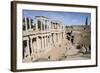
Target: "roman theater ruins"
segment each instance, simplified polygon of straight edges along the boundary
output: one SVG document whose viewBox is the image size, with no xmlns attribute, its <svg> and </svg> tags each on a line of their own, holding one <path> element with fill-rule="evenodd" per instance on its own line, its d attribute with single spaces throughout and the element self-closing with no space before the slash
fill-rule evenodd
<svg viewBox="0 0 100 73">
<path fill-rule="evenodd" d="M 48 51 L 53 48 L 59 45 L 59 46 L 64 42 L 65 38 L 65 27 L 63 23 L 57 20 L 51 20 L 47 17 L 43 16 L 35 16 L 35 18 L 33 19 L 25 17 L 23 19 L 23 30 L 22 34 L 23 40 L 23 59 L 31 59 L 36 58 L 33 56 L 35 56 L 34 54 L 43 52 Z"/>
</svg>

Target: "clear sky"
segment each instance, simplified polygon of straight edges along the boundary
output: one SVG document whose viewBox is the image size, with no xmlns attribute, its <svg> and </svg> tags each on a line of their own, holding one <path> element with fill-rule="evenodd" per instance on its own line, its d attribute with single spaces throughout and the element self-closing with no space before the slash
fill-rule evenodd
<svg viewBox="0 0 100 73">
<path fill-rule="evenodd" d="M 55 19 L 60 21 L 64 23 L 62 24 L 69 25 L 85 25 L 86 18 L 88 17 L 88 23 L 90 24 L 91 17 L 91 13 L 84 13 L 80 12 L 82 13 L 78 12 L 68 12 L 54 11 L 43 11 L 29 10 L 23 10 L 23 17 L 29 17 L 33 19 L 36 17 L 34 16 L 45 16 L 51 19 L 52 21 L 54 19 L 55 21 Z"/>
</svg>

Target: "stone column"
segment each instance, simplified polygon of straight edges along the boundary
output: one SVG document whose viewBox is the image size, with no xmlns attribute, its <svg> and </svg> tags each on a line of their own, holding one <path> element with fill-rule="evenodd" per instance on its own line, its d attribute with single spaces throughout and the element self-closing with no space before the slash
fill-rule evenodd
<svg viewBox="0 0 100 73">
<path fill-rule="evenodd" d="M 33 52 L 33 47 L 32 38 L 30 38 L 30 43 L 31 51 L 31 55 Z"/>
<path fill-rule="evenodd" d="M 58 29 L 58 23 L 56 23 L 56 29 Z"/>
<path fill-rule="evenodd" d="M 47 39 L 47 35 L 46 38 L 46 49 L 47 47 L 47 42 L 48 44 Z"/>
<path fill-rule="evenodd" d="M 47 49 L 47 35 L 45 38 L 45 49 Z"/>
<path fill-rule="evenodd" d="M 50 24 L 51 26 L 50 21 L 48 21 L 48 28 L 49 32 L 51 28 L 50 26 Z"/>
<path fill-rule="evenodd" d="M 54 24 L 52 22 L 52 31 L 54 28 Z"/>
<path fill-rule="evenodd" d="M 45 19 L 45 30 L 47 30 L 47 21 Z"/>
<path fill-rule="evenodd" d="M 30 56 L 30 52 L 29 45 L 29 39 L 25 41 L 27 41 L 27 45 L 26 52 L 27 50 L 27 55 Z"/>
<path fill-rule="evenodd" d="M 36 37 L 36 53 L 38 49 L 39 44 L 38 46 L 39 43 L 38 42 L 38 37 Z"/>
<path fill-rule="evenodd" d="M 50 30 L 52 30 L 52 23 L 50 21 Z"/>
<path fill-rule="evenodd" d="M 45 48 L 45 37 L 43 37 L 43 51 Z"/>
<path fill-rule="evenodd" d="M 56 44 L 58 44 L 58 34 L 56 32 Z"/>
<path fill-rule="evenodd" d="M 53 42 L 52 37 L 52 36 L 51 34 L 49 38 L 50 38 L 50 44 L 51 48 L 53 43 L 51 42 Z"/>
<path fill-rule="evenodd" d="M 41 38 L 39 36 L 38 41 L 38 49 L 40 52 L 41 46 Z"/>
<path fill-rule="evenodd" d="M 56 31 L 57 29 L 57 23 L 55 23 L 56 27 Z"/>
<path fill-rule="evenodd" d="M 44 39 L 45 41 L 45 50 L 46 48 L 46 35 Z"/>
<path fill-rule="evenodd" d="M 46 38 L 46 46 L 48 49 L 48 35 Z"/>
<path fill-rule="evenodd" d="M 50 30 L 50 24 L 49 19 L 47 25 L 48 23 L 48 30 Z"/>
<path fill-rule="evenodd" d="M 35 19 L 35 25 L 36 23 L 35 27 L 37 31 L 38 29 L 38 24 L 37 19 Z"/>
<path fill-rule="evenodd" d="M 41 39 L 41 49 L 39 50 L 42 50 L 42 36 Z"/>
<path fill-rule="evenodd" d="M 49 35 L 49 42 L 48 46 L 51 47 L 51 35 Z"/>
<path fill-rule="evenodd" d="M 60 33 L 59 34 L 59 42 L 61 42 Z"/>
<path fill-rule="evenodd" d="M 31 29 L 31 18 L 29 18 L 29 29 Z"/>
<path fill-rule="evenodd" d="M 43 37 L 43 49 L 45 49 L 45 37 Z"/>
<path fill-rule="evenodd" d="M 62 41 L 63 39 L 64 35 L 63 37 L 63 31 L 62 34 Z"/>
<path fill-rule="evenodd" d="M 48 47 L 48 35 L 47 37 L 47 49 Z"/>
<path fill-rule="evenodd" d="M 59 36 L 58 38 L 59 44 L 61 42 L 60 37 L 60 33 L 57 35 Z"/>
<path fill-rule="evenodd" d="M 63 39 L 65 39 L 65 30 L 63 33 Z"/>
<path fill-rule="evenodd" d="M 25 18 L 25 29 L 27 30 L 28 29 L 27 22 L 27 18 Z"/>
<path fill-rule="evenodd" d="M 46 19 L 46 30 L 48 30 L 48 26 L 47 21 Z"/>
<path fill-rule="evenodd" d="M 43 20 L 44 24 L 44 32 L 45 30 L 45 20 Z"/>
<path fill-rule="evenodd" d="M 47 19 L 47 30 L 49 30 L 49 21 Z"/>
<path fill-rule="evenodd" d="M 62 31 L 60 34 L 61 42 L 62 40 Z"/>
<path fill-rule="evenodd" d="M 59 31 L 60 29 L 60 22 L 59 24 Z"/>
<path fill-rule="evenodd" d="M 42 51 L 44 48 L 44 43 L 43 45 L 44 41 L 42 36 L 41 39 L 42 43 L 41 41 L 42 47 Z"/>
<path fill-rule="evenodd" d="M 36 44 L 35 45 L 35 41 L 32 41 L 32 53 L 34 53 Z M 36 38 L 31 38 L 34 39 Z"/>
<path fill-rule="evenodd" d="M 54 30 L 56 28 L 56 24 L 54 22 Z"/>
<path fill-rule="evenodd" d="M 55 27 L 55 23 L 53 23 L 53 31 Z"/>
<path fill-rule="evenodd" d="M 59 32 L 57 35 L 57 40 L 59 44 Z"/>
<path fill-rule="evenodd" d="M 62 29 L 62 27 L 60 23 L 60 32 Z"/>
<path fill-rule="evenodd" d="M 53 22 L 52 27 L 53 31 L 54 30 L 54 26 L 55 24 Z"/>
<path fill-rule="evenodd" d="M 58 43 L 60 43 L 60 37 L 58 32 Z"/>
<path fill-rule="evenodd" d="M 56 38 L 55 32 L 53 35 L 54 44 L 55 44 Z"/>
<path fill-rule="evenodd" d="M 46 45 L 47 47 L 46 42 L 47 44 L 46 39 L 46 35 L 45 38 L 45 49 L 47 48 Z"/>
<path fill-rule="evenodd" d="M 50 42 L 49 37 L 48 35 L 47 40 L 47 44 L 48 42 L 47 47 L 49 48 L 50 43 L 49 45 Z"/>
<path fill-rule="evenodd" d="M 55 24 L 55 29 L 56 27 L 56 22 Z"/>
<path fill-rule="evenodd" d="M 36 52 L 37 46 L 37 37 L 36 39 L 35 37 L 36 41 L 34 41 L 33 45 L 34 49 L 33 47 L 34 51 L 35 52 Z"/>
<path fill-rule="evenodd" d="M 41 32 L 42 30 L 42 18 L 41 20 Z"/>
</svg>

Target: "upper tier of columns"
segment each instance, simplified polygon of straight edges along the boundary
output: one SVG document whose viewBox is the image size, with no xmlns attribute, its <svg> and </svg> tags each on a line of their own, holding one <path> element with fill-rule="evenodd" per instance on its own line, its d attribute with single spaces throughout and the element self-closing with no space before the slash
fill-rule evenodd
<svg viewBox="0 0 100 73">
<path fill-rule="evenodd" d="M 36 28 L 35 26 L 36 30 L 40 30 L 39 29 L 41 30 L 39 31 L 48 30 L 50 29 L 49 20 L 48 19 L 37 18 L 36 20 L 35 18 L 35 22 Z M 39 25 L 37 24 L 40 24 L 41 27 L 40 28 L 38 27 Z"/>
<path fill-rule="evenodd" d="M 63 23 L 56 20 L 52 21 L 51 22 L 51 29 L 55 29 L 56 31 L 56 29 L 61 30 L 65 29 L 64 28 L 63 24 L 61 24 Z"/>
<path fill-rule="evenodd" d="M 25 26 L 25 30 L 27 30 L 32 28 L 33 20 L 30 18 L 24 18 L 23 21 L 23 26 Z"/>
<path fill-rule="evenodd" d="M 26 30 L 33 29 L 33 25 L 35 30 L 43 31 L 47 30 L 45 31 L 55 29 L 60 29 L 58 30 L 64 29 L 64 27 L 61 22 L 57 21 L 49 21 L 49 19 L 41 17 L 37 17 L 34 19 L 34 23 L 33 24 L 33 19 L 29 18 L 24 18 L 23 21 L 23 25 L 25 29 Z"/>
</svg>

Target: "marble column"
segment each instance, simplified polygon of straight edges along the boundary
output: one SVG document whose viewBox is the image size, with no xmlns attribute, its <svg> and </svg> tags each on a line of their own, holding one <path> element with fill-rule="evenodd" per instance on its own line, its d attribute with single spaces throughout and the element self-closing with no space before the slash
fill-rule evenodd
<svg viewBox="0 0 100 73">
<path fill-rule="evenodd" d="M 42 50 L 42 38 L 41 36 L 41 40 L 40 44 L 41 42 L 41 46 L 40 50 Z"/>
<path fill-rule="evenodd" d="M 50 42 L 50 38 L 49 40 L 50 35 L 46 38 L 48 39 L 47 42 L 48 42 L 47 46 L 49 49 Z"/>
<path fill-rule="evenodd" d="M 41 48 L 41 38 L 39 36 L 38 41 L 38 50 L 42 49 Z"/>
<path fill-rule="evenodd" d="M 63 39 L 65 39 L 65 31 L 63 31 Z"/>
<path fill-rule="evenodd" d="M 54 30 L 56 27 L 55 22 L 54 24 Z"/>
<path fill-rule="evenodd" d="M 60 25 L 60 30 L 62 30 L 62 25 Z"/>
<path fill-rule="evenodd" d="M 29 39 L 25 41 L 27 41 L 27 45 L 26 52 L 27 50 L 27 55 L 30 56 L 30 52 L 29 45 Z"/>
<path fill-rule="evenodd" d="M 29 18 L 29 29 L 31 29 L 31 18 Z"/>
<path fill-rule="evenodd" d="M 52 47 L 53 42 L 53 38 L 51 34 L 50 39 L 50 43 Z"/>
<path fill-rule="evenodd" d="M 47 49 L 47 36 L 45 36 L 45 46 Z"/>
<path fill-rule="evenodd" d="M 32 38 L 30 38 L 30 43 L 31 51 L 31 55 L 33 52 L 33 47 Z"/>
<path fill-rule="evenodd" d="M 39 20 L 35 19 L 35 29 L 38 30 L 38 21 Z"/>
<path fill-rule="evenodd" d="M 34 48 L 34 52 L 36 52 L 37 46 L 37 38 L 34 39 L 36 39 L 33 43 L 33 48 L 34 46 L 33 50 Z"/>
<path fill-rule="evenodd" d="M 60 30 L 60 25 L 62 24 L 59 24 L 59 28 Z"/>
<path fill-rule="evenodd" d="M 60 43 L 60 37 L 58 32 L 58 43 Z"/>
<path fill-rule="evenodd" d="M 43 37 L 41 37 L 42 41 L 41 45 L 42 43 L 42 51 L 44 48 L 44 42 Z"/>
<path fill-rule="evenodd" d="M 48 35 L 47 37 L 47 49 L 48 47 Z"/>
<path fill-rule="evenodd" d="M 56 26 L 56 31 L 57 29 L 57 23 L 55 24 Z"/>
<path fill-rule="evenodd" d="M 48 46 L 48 36 L 46 36 L 46 49 Z"/>
<path fill-rule="evenodd" d="M 49 30 L 49 20 L 47 20 L 47 30 Z"/>
<path fill-rule="evenodd" d="M 61 44 L 61 37 L 59 32 L 59 40 Z"/>
<path fill-rule="evenodd" d="M 56 41 L 55 34 L 54 32 L 52 39 L 53 43 L 54 46 L 55 44 L 55 39 Z"/>
<path fill-rule="evenodd" d="M 39 42 L 37 41 L 39 41 L 37 36 L 36 40 L 37 44 L 36 42 L 36 53 L 38 50 Z"/>
<path fill-rule="evenodd" d="M 34 54 L 36 43 L 35 45 L 35 41 L 33 39 L 32 45 L 32 51 Z M 36 38 L 32 38 L 34 39 Z"/>
<path fill-rule="evenodd" d="M 47 47 L 46 42 L 47 44 L 46 39 L 46 35 L 45 38 L 45 49 L 47 48 L 46 45 Z"/>
<path fill-rule="evenodd" d="M 62 41 L 63 39 L 63 31 L 62 33 Z"/>
<path fill-rule="evenodd" d="M 48 29 L 50 32 L 51 29 L 51 25 L 49 20 L 48 22 Z"/>
<path fill-rule="evenodd" d="M 42 30 L 42 18 L 41 20 L 41 32 Z"/>
<path fill-rule="evenodd" d="M 61 34 L 61 41 L 63 39 L 62 35 L 62 31 Z"/>
<path fill-rule="evenodd" d="M 61 33 L 59 33 L 59 39 L 60 37 L 59 41 L 61 42 Z"/>
<path fill-rule="evenodd" d="M 28 29 L 27 22 L 27 18 L 25 18 L 25 29 L 27 30 Z"/>
<path fill-rule="evenodd" d="M 48 30 L 48 19 L 47 21 L 47 32 Z"/>
<path fill-rule="evenodd" d="M 44 26 L 44 32 L 45 30 L 45 20 L 43 20 Z"/>
<path fill-rule="evenodd" d="M 59 38 L 59 44 L 61 42 L 60 33 L 58 34 L 59 36 L 58 40 Z"/>
<path fill-rule="evenodd" d="M 58 34 L 56 34 L 56 37 L 58 43 Z"/>
<path fill-rule="evenodd" d="M 47 21 L 45 19 L 45 30 L 47 30 Z"/>
<path fill-rule="evenodd" d="M 43 37 L 43 44 L 45 50 L 45 37 Z"/>
<path fill-rule="evenodd" d="M 52 21 L 50 25 L 51 31 L 52 29 Z"/>
</svg>

